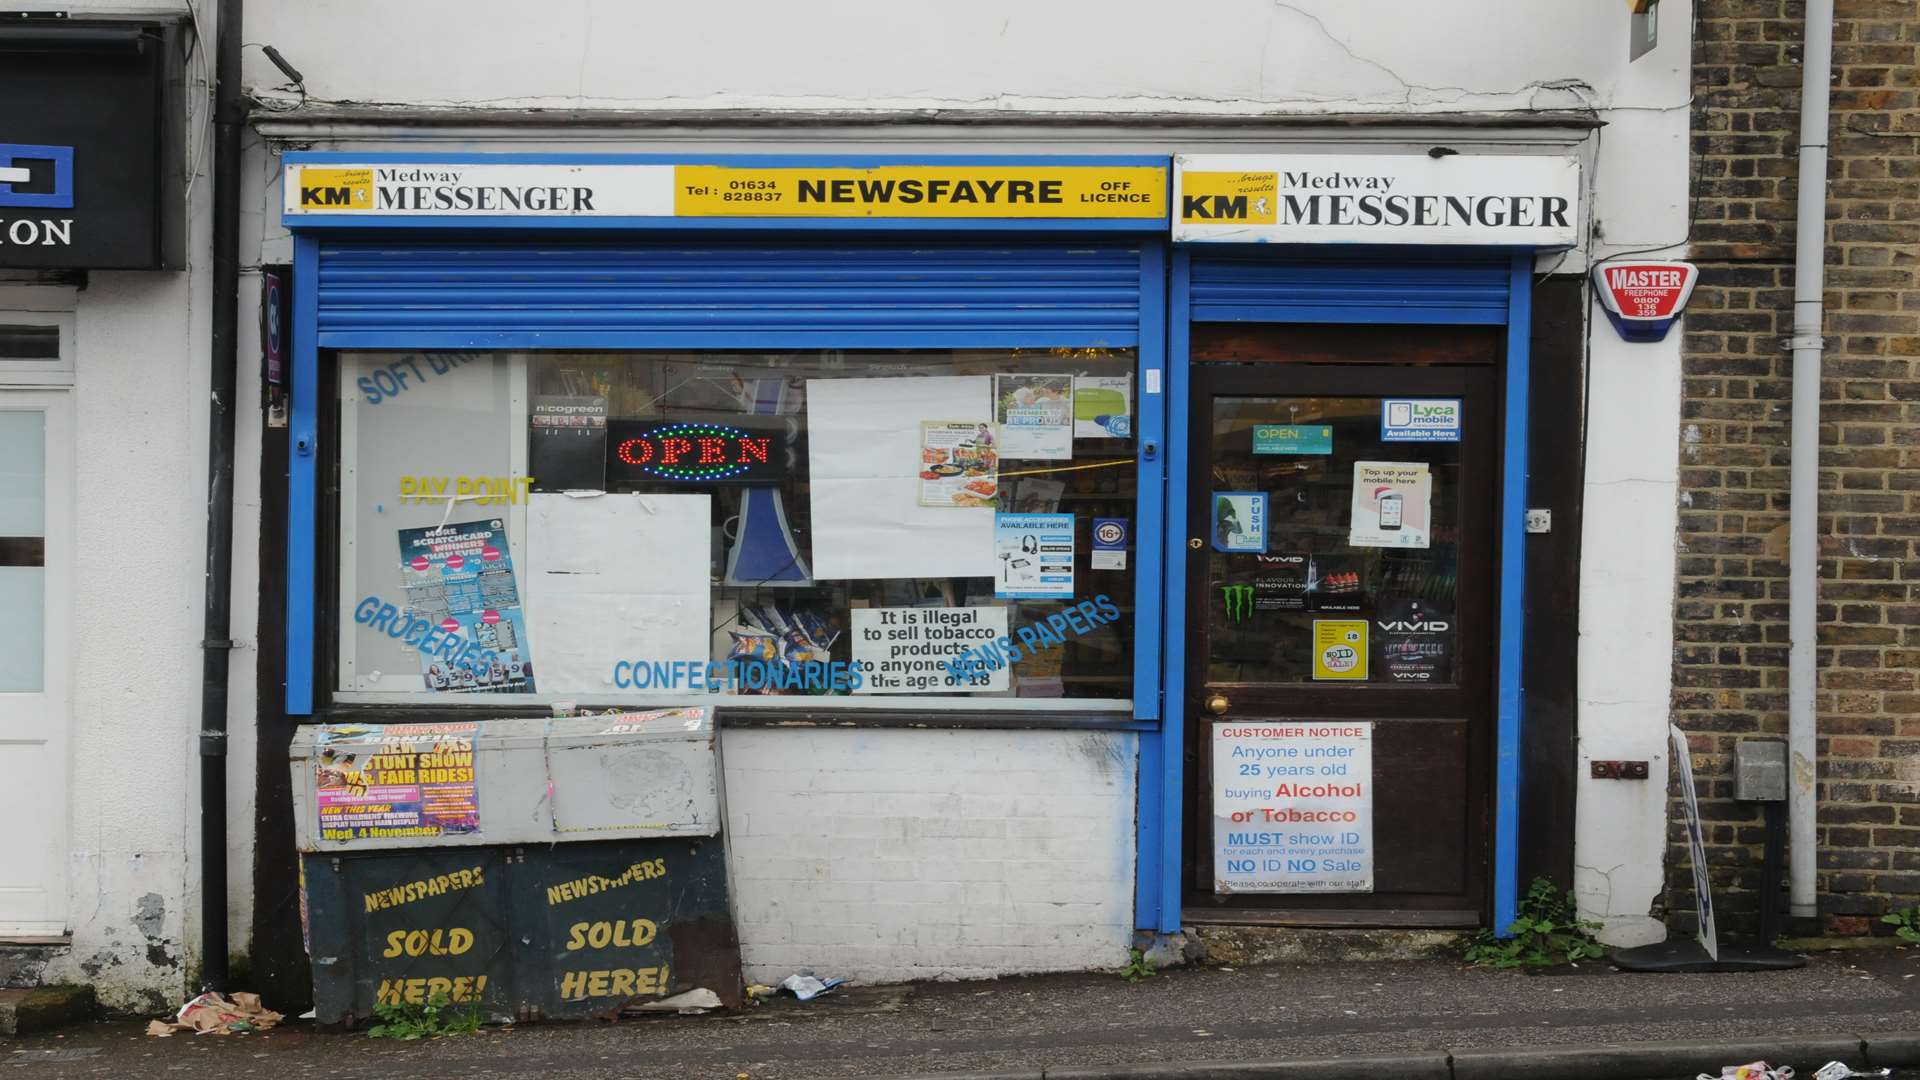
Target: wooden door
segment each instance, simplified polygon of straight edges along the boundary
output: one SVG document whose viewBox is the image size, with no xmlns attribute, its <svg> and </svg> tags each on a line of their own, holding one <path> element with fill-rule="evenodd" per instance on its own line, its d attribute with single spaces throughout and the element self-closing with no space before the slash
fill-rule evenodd
<svg viewBox="0 0 1920 1080">
<path fill-rule="evenodd" d="M 1187 912 L 1189 919 L 1325 925 L 1481 926 L 1489 892 L 1495 641 L 1499 418 L 1498 339 L 1474 327 L 1274 328 L 1195 337 L 1188 491 Z M 1365 849 L 1371 880 L 1364 885 L 1294 875 L 1281 881 L 1222 878 L 1217 860 L 1213 763 L 1215 725 L 1335 720 L 1368 737 L 1368 831 L 1350 850 Z M 1405 420 L 1415 409 L 1442 417 L 1440 428 L 1416 429 L 1411 442 Z M 1444 425 L 1448 402 L 1457 410 L 1457 429 Z M 1258 536 L 1246 516 L 1265 517 Z"/>
</svg>

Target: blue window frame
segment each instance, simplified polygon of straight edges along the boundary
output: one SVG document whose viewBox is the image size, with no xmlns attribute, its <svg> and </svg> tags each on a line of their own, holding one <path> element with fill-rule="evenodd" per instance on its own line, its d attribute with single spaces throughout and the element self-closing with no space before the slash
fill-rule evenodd
<svg viewBox="0 0 1920 1080">
<path fill-rule="evenodd" d="M 1183 456 L 1190 443 L 1189 340 L 1193 322 L 1399 323 L 1507 326 L 1507 348 L 1504 366 L 1505 440 L 1501 453 L 1499 608 L 1495 718 L 1493 926 L 1503 934 L 1517 913 L 1519 753 L 1524 711 L 1521 659 L 1524 638 L 1525 518 L 1532 252 L 1480 253 L 1476 260 L 1386 249 L 1333 261 L 1315 252 L 1276 250 L 1197 254 L 1181 247 L 1171 255 L 1166 439 L 1171 455 Z M 1163 678 L 1164 718 L 1158 729 L 1141 736 L 1136 926 L 1164 933 L 1179 930 L 1182 912 L 1182 824 L 1186 806 L 1183 753 L 1186 719 L 1186 635 L 1184 618 L 1167 618 Z M 1169 469 L 1163 558 L 1165 567 L 1182 566 L 1186 557 L 1186 469 Z M 1165 610 L 1181 614 L 1187 607 L 1185 574 L 1174 572 L 1163 577 Z"/>
<path fill-rule="evenodd" d="M 290 437 L 286 712 L 294 716 L 313 714 L 316 632 L 321 600 L 316 538 L 321 512 L 317 475 L 332 449 L 320 445 L 319 353 L 324 349 L 756 349 L 760 348 L 931 349 L 1030 346 L 1112 346 L 1138 349 L 1136 585 L 1133 727 L 1151 728 L 1160 716 L 1162 517 L 1164 486 L 1165 251 L 1163 242 L 1142 232 L 1164 232 L 1166 219 L 1083 222 L 985 220 L 931 223 L 857 219 L 756 221 L 373 219 L 340 215 L 288 215 L 286 223 L 295 233 L 294 334 Z M 783 253 L 821 247 L 826 228 L 850 235 L 830 242 L 854 278 L 868 270 L 862 303 L 845 304 L 846 282 L 797 300 L 808 317 L 747 322 L 662 296 L 629 298 L 640 316 L 597 318 L 579 295 L 567 299 L 567 260 L 592 262 L 588 274 L 607 272 L 669 250 L 732 267 L 731 286 L 750 291 L 774 281 Z M 929 290 L 913 276 L 950 258 L 989 259 L 1002 252 L 1010 277 L 1039 256 L 1080 259 L 1093 279 L 1009 301 L 1006 287 Z M 406 162 L 654 163 L 687 160 L 647 156 L 513 155 L 509 156 L 289 154 L 288 164 Z M 1045 158 L 951 157 L 938 164 L 1168 165 L 1165 158 Z M 929 163 L 927 158 L 704 158 L 704 164 L 861 165 Z M 451 251 L 460 252 L 459 265 L 422 274 L 423 265 Z M 483 280 L 472 271 L 491 258 L 512 271 Z M 427 277 L 444 284 L 450 273 L 456 287 L 420 290 Z M 712 238 L 691 241 L 690 228 L 718 229 Z M 915 286 L 889 292 L 888 282 Z"/>
</svg>

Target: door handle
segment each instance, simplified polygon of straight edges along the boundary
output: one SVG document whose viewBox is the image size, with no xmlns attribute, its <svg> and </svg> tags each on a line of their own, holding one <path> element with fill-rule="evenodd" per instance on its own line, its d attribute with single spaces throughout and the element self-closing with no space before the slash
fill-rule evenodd
<svg viewBox="0 0 1920 1080">
<path fill-rule="evenodd" d="M 1203 546 L 1204 542 L 1201 538 L 1196 538 L 1189 539 L 1189 547 L 1194 550 L 1198 550 Z"/>
<path fill-rule="evenodd" d="M 1205 706 L 1208 711 L 1215 715 L 1224 715 L 1230 707 L 1230 700 L 1223 695 L 1215 694 L 1207 698 Z"/>
</svg>

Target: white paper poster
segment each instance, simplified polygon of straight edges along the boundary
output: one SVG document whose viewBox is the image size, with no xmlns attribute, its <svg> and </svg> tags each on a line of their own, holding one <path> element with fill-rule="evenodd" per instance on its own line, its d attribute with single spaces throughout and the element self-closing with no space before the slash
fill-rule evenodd
<svg viewBox="0 0 1920 1080">
<path fill-rule="evenodd" d="M 1349 545 L 1357 547 L 1429 548 L 1431 539 L 1431 475 L 1427 463 L 1356 461 L 1354 467 Z"/>
<path fill-rule="evenodd" d="M 997 598 L 1025 599 L 1069 598 L 1073 596 L 1074 536 L 1075 520 L 1073 514 L 1047 514 L 1001 513 L 996 517 L 995 556 L 999 564 L 995 592 Z"/>
<path fill-rule="evenodd" d="M 947 662 L 1008 633 L 1007 607 L 1001 606 L 970 606 L 966 607 L 924 607 L 856 608 L 851 610 L 851 658 L 864 679 L 856 694 L 947 693 L 977 691 L 1006 691 L 1009 687 L 1009 665 L 990 671 L 978 664 L 958 678 L 946 667 Z"/>
<path fill-rule="evenodd" d="M 1214 873 L 1215 893 L 1368 893 L 1374 889 L 1371 723 L 1363 722 L 1226 721 L 1214 723 L 1212 740 Z"/>
<path fill-rule="evenodd" d="M 1115 376 L 1074 376 L 1073 385 L 1074 437 L 1079 438 L 1131 438 L 1131 375 Z"/>
<path fill-rule="evenodd" d="M 661 495 L 532 493 L 528 506 L 526 611 L 533 640 L 541 642 L 539 685 L 542 692 L 591 693 L 612 691 L 614 666 L 620 661 L 708 661 L 711 503 L 708 494 L 667 494 Z"/>
<path fill-rule="evenodd" d="M 993 375 L 995 415 L 1001 434 L 1001 456 L 1010 459 L 1066 460 L 1072 458 L 1074 427 L 1073 397 L 1074 377 L 1070 375 Z"/>
<path fill-rule="evenodd" d="M 870 379 L 820 379 L 807 382 L 807 404 L 813 567 L 815 579 L 991 577 L 996 567 L 992 549 L 993 511 L 989 508 L 920 506 L 922 421 L 992 423 L 991 376 Z"/>
</svg>

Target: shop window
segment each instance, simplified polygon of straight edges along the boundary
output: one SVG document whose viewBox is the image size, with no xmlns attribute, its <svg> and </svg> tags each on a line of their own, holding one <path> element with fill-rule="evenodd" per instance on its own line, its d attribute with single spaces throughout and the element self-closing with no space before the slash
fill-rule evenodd
<svg viewBox="0 0 1920 1080">
<path fill-rule="evenodd" d="M 344 701 L 470 695 L 462 700 L 620 702 L 732 699 L 744 704 L 999 708 L 1124 708 L 1132 699 L 1133 569 L 1129 551 L 1136 513 L 1133 349 L 341 354 L 340 627 L 337 689 Z"/>
</svg>

